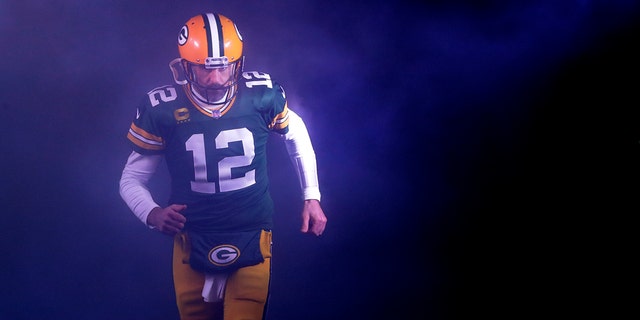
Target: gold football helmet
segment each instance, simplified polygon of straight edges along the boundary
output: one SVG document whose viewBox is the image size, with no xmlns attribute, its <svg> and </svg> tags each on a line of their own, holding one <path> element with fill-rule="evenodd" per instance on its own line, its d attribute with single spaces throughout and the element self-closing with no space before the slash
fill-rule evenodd
<svg viewBox="0 0 640 320">
<path fill-rule="evenodd" d="M 195 98 L 210 105 L 224 105 L 233 99 L 237 93 L 237 87 L 238 79 L 242 72 L 243 62 L 243 41 L 235 23 L 225 16 L 215 13 L 205 13 L 190 18 L 181 29 L 178 36 L 178 48 L 180 57 L 170 64 L 176 82 L 187 85 Z M 223 74 L 223 80 L 217 81 L 206 80 L 208 74 Z M 182 74 L 176 69 L 178 61 L 181 67 Z"/>
</svg>

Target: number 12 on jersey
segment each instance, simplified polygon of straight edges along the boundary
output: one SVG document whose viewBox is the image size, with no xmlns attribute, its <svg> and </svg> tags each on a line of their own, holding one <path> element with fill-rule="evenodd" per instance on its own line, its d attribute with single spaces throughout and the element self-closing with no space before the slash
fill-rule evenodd
<svg viewBox="0 0 640 320">
<path fill-rule="evenodd" d="M 218 176 L 213 179 L 216 181 L 210 181 L 207 176 L 207 164 L 205 151 L 208 141 L 205 141 L 203 134 L 193 134 L 185 143 L 186 150 L 192 151 L 193 159 L 195 181 L 191 181 L 191 187 L 192 191 L 200 193 L 211 194 L 216 193 L 216 184 L 219 184 L 219 192 L 224 192 L 237 190 L 248 187 L 256 183 L 255 178 L 255 169 L 246 172 L 244 176 L 233 178 L 231 172 L 233 168 L 241 167 L 250 165 L 255 156 L 255 149 L 253 135 L 247 128 L 234 129 L 221 131 L 214 140 L 209 142 L 211 146 L 217 149 L 229 148 L 229 143 L 238 141 L 242 143 L 243 155 L 225 157 L 217 163 L 218 169 Z"/>
</svg>

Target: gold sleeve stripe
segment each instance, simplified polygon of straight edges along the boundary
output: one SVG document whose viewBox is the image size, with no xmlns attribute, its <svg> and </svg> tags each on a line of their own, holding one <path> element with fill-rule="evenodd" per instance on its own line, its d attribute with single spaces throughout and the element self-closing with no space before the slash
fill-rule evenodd
<svg viewBox="0 0 640 320">
<path fill-rule="evenodd" d="M 163 138 L 152 134 L 139 127 L 136 126 L 135 123 L 132 123 L 129 131 L 141 137 L 141 139 L 145 140 L 149 140 L 149 143 L 163 144 Z"/>
<path fill-rule="evenodd" d="M 288 125 L 289 120 L 288 109 L 286 102 L 283 111 L 277 115 L 269 126 L 270 129 L 279 130 L 286 128 Z"/>
<path fill-rule="evenodd" d="M 136 145 L 144 149 L 151 150 L 162 150 L 163 148 L 163 146 L 157 146 L 148 144 L 140 140 L 139 140 L 130 133 L 132 132 L 129 132 L 126 137 Z"/>
<path fill-rule="evenodd" d="M 149 133 L 133 124 L 132 124 L 127 135 L 127 138 L 137 145 L 144 149 L 153 150 L 162 150 L 164 147 L 164 143 L 162 138 Z"/>
</svg>

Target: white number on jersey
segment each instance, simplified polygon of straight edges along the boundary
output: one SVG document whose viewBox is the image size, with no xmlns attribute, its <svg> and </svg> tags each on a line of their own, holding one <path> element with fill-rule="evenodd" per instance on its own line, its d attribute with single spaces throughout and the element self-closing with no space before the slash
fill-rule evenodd
<svg viewBox="0 0 640 320">
<path fill-rule="evenodd" d="M 247 128 L 239 128 L 220 132 L 214 141 L 214 148 L 219 149 L 228 148 L 230 142 L 241 141 L 244 155 L 227 157 L 218 162 L 218 177 L 215 182 L 210 182 L 207 177 L 207 167 L 205 151 L 205 143 L 203 134 L 193 134 L 186 142 L 186 150 L 192 151 L 194 166 L 195 181 L 191 181 L 191 189 L 195 192 L 210 194 L 216 193 L 216 181 L 218 182 L 220 192 L 232 191 L 241 189 L 255 184 L 255 169 L 251 170 L 241 177 L 232 178 L 231 173 L 232 168 L 241 167 L 251 164 L 255 155 L 255 149 L 253 136 Z"/>
<path fill-rule="evenodd" d="M 273 87 L 271 79 L 269 74 L 255 71 L 250 71 L 252 72 L 243 72 L 242 76 L 247 80 L 250 80 L 245 82 L 245 84 L 248 88 L 252 88 L 254 86 L 259 85 L 263 85 L 269 87 L 267 88 L 271 88 Z"/>
<path fill-rule="evenodd" d="M 159 96 L 160 100 L 164 102 L 174 101 L 177 97 L 177 93 L 174 87 L 167 86 L 163 87 L 157 88 L 149 92 L 148 96 L 153 107 L 157 106 L 160 102 L 157 96 Z"/>
</svg>

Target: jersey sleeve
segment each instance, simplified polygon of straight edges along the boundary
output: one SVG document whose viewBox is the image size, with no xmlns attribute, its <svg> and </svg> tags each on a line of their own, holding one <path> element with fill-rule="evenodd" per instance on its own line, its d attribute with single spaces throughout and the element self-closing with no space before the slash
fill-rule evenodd
<svg viewBox="0 0 640 320">
<path fill-rule="evenodd" d="M 127 134 L 127 138 L 131 143 L 133 150 L 141 154 L 146 154 L 150 155 L 163 153 L 165 146 L 164 140 L 158 124 L 158 113 L 151 104 L 150 99 L 147 94 L 137 106 L 136 115 L 131 124 Z"/>
<path fill-rule="evenodd" d="M 267 106 L 266 113 L 267 120 L 269 124 L 267 128 L 280 134 L 285 134 L 288 132 L 289 120 L 289 112 L 285 93 L 283 88 L 278 83 L 274 83 L 273 87 L 265 97 L 263 101 L 266 108 Z"/>
</svg>

